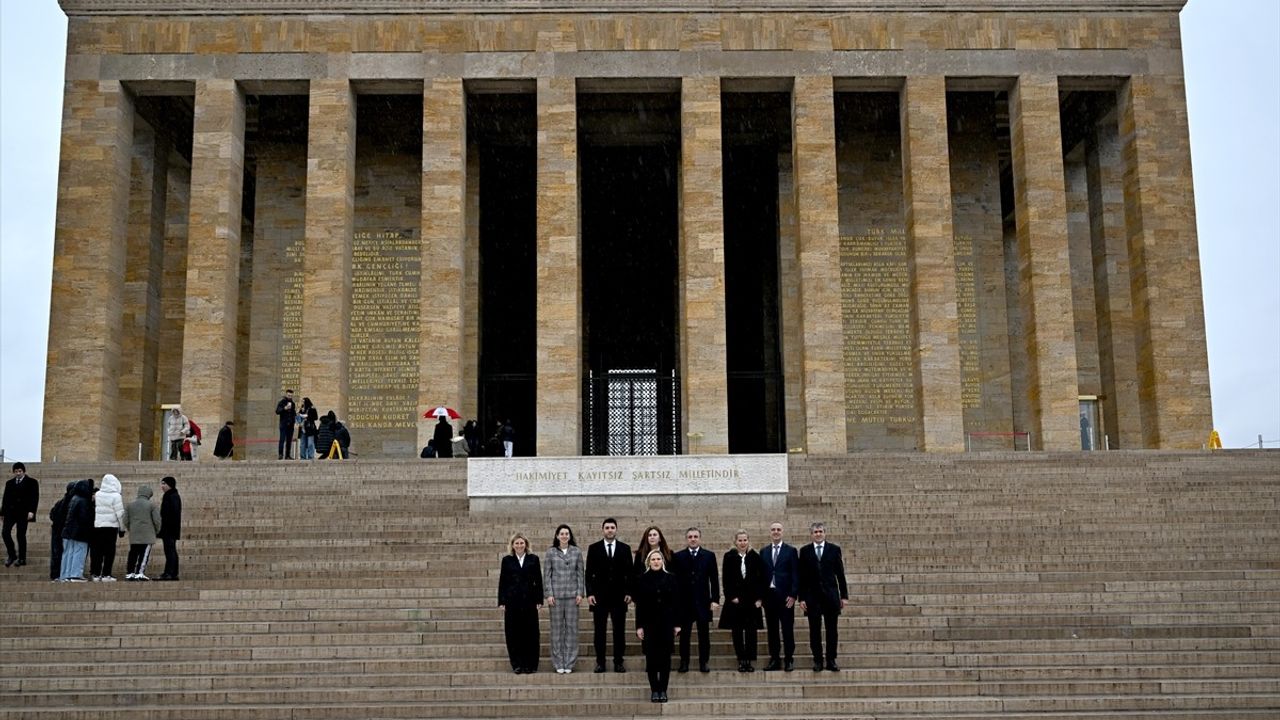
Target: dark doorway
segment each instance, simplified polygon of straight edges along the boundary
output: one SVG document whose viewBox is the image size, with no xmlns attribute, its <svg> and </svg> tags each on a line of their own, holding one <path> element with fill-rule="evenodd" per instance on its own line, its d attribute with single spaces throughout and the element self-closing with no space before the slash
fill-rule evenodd
<svg viewBox="0 0 1280 720">
<path fill-rule="evenodd" d="M 583 306 L 586 372 L 584 395 L 584 454 L 675 454 L 680 452 L 677 308 L 678 278 L 677 249 L 678 236 L 679 92 L 582 92 L 578 97 Z"/>
<path fill-rule="evenodd" d="M 790 94 L 786 92 L 724 92 L 722 105 L 725 249 L 725 293 L 727 343 L 729 452 L 734 453 L 785 453 L 785 410 L 782 361 L 779 280 L 779 156 L 790 151 Z"/>
<path fill-rule="evenodd" d="M 479 364 L 477 418 L 483 441 L 492 437 L 500 423 L 509 419 L 517 434 L 513 453 L 522 456 L 537 455 L 537 439 L 535 435 L 536 375 L 536 95 L 531 92 L 478 92 L 467 97 L 469 171 L 478 172 L 479 286 Z"/>
</svg>

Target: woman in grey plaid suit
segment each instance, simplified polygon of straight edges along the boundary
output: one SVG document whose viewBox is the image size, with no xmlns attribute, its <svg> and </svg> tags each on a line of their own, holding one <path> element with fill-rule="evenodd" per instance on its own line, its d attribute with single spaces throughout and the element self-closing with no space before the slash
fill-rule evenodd
<svg viewBox="0 0 1280 720">
<path fill-rule="evenodd" d="M 570 673 L 577 659 L 579 648 L 579 607 L 585 594 L 584 561 L 570 527 L 563 524 L 557 528 L 552 546 L 544 556 L 543 571 L 543 582 L 550 619 L 551 659 L 557 673 Z"/>
</svg>

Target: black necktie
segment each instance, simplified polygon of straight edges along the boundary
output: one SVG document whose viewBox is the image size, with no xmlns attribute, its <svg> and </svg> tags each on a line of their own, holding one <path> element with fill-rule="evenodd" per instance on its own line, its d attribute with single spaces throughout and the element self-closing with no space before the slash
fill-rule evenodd
<svg viewBox="0 0 1280 720">
<path fill-rule="evenodd" d="M 610 543 L 606 545 L 607 549 L 607 554 L 610 559 L 612 559 L 613 555 L 613 545 L 614 544 Z"/>
<path fill-rule="evenodd" d="M 818 553 L 816 553 L 818 561 L 821 561 L 823 552 L 823 545 L 819 544 L 816 549 Z"/>
</svg>

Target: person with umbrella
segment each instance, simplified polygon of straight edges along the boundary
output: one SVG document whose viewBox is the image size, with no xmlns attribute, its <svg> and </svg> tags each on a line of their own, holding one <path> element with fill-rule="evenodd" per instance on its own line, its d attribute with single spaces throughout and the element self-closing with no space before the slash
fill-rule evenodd
<svg viewBox="0 0 1280 720">
<path fill-rule="evenodd" d="M 452 458 L 452 439 L 453 435 L 452 428 L 447 419 L 447 415 L 440 415 L 434 431 L 433 438 L 434 447 L 439 458 Z"/>
</svg>

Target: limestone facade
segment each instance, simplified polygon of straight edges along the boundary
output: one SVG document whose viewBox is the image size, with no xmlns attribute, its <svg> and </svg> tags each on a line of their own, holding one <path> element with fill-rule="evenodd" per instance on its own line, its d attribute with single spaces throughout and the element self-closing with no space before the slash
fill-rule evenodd
<svg viewBox="0 0 1280 720">
<path fill-rule="evenodd" d="M 1064 3 L 1045 0 L 992 0 L 929 10 L 890 0 L 810 3 L 752 0 L 739 9 L 655 0 L 588 4 L 567 0 L 534 11 L 517 2 L 378 3 L 378 15 L 356 2 L 61 0 L 70 18 L 44 432 L 47 458 L 102 460 L 160 453 L 159 404 L 180 402 L 211 439 L 226 419 L 237 421 L 241 457 L 270 455 L 275 401 L 287 385 L 345 419 L 365 456 L 413 455 L 432 432 L 420 413 L 442 403 L 474 418 L 486 383 L 479 333 L 487 312 L 478 289 L 493 258 L 480 252 L 480 156 L 468 140 L 468 98 L 478 93 L 528 94 L 536 111 L 536 218 L 529 234 L 536 263 L 532 426 L 517 429 L 539 455 L 578 455 L 582 449 L 586 327 L 583 302 L 579 111 L 585 93 L 632 92 L 637 77 L 680 89 L 670 123 L 679 136 L 674 339 L 680 383 L 677 430 L 687 453 L 694 432 L 699 453 L 729 451 L 724 187 L 747 180 L 723 173 L 722 109 L 726 93 L 783 92 L 790 96 L 790 143 L 776 151 L 776 299 L 782 404 L 774 451 L 958 450 L 1024 443 L 1048 451 L 1080 448 L 1080 398 L 1095 399 L 1110 447 L 1199 448 L 1212 424 L 1176 0 Z M 272 99 L 286 95 L 305 108 L 292 139 L 272 134 Z"/>
</svg>

